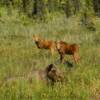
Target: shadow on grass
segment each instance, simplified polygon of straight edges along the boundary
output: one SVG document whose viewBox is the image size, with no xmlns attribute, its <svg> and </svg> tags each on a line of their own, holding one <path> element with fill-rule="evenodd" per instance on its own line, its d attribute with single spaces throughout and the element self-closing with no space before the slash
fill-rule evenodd
<svg viewBox="0 0 100 100">
<path fill-rule="evenodd" d="M 72 62 L 66 61 L 63 63 L 67 65 L 67 67 L 72 68 L 74 67 L 74 64 Z"/>
<path fill-rule="evenodd" d="M 68 68 L 73 68 L 75 66 L 73 62 L 67 61 L 66 61 L 62 64 L 67 65 Z M 61 64 L 60 60 L 58 60 L 54 63 L 57 65 Z"/>
</svg>

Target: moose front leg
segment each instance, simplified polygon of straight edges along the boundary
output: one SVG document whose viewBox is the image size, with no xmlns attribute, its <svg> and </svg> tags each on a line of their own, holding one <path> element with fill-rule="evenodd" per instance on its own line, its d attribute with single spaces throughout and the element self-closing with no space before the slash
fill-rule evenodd
<svg viewBox="0 0 100 100">
<path fill-rule="evenodd" d="M 64 54 L 60 54 L 60 59 L 61 63 L 64 63 Z"/>
<path fill-rule="evenodd" d="M 50 50 L 52 57 L 54 54 L 54 49 L 52 47 Z"/>
</svg>

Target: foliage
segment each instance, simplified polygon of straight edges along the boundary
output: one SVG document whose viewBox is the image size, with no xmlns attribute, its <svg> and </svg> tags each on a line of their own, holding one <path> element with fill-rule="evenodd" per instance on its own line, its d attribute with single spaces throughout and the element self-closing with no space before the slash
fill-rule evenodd
<svg viewBox="0 0 100 100">
<path fill-rule="evenodd" d="M 100 12 L 98 9 L 99 5 L 99 0 L 0 0 L 0 100 L 67 100 L 100 100 L 100 57 L 99 52 L 100 54 L 100 18 L 97 18 L 95 15 Z M 59 56 L 56 51 L 53 57 L 49 56 L 49 50 L 41 50 L 37 48 L 32 40 L 32 34 L 38 35 L 43 38 L 50 40 L 61 40 L 65 41 L 69 43 L 75 43 L 80 44 L 80 54 L 81 58 L 78 64 L 74 64 L 70 56 L 66 56 L 65 59 L 72 63 L 74 67 L 70 67 L 66 64 L 59 64 Z M 53 86 L 46 86 L 46 85 L 36 81 L 35 81 L 34 77 L 31 84 L 25 80 L 16 79 L 15 81 L 5 81 L 6 77 L 11 77 L 23 75 L 27 75 L 34 69 L 43 69 L 50 63 L 56 64 L 60 69 L 64 71 L 65 79 L 63 84 L 57 83 Z M 93 29 L 94 28 L 97 30 L 93 31 Z M 80 24 L 81 21 L 81 26 Z"/>
<path fill-rule="evenodd" d="M 97 3 L 98 3 L 99 6 L 99 2 L 98 2 L 97 1 L 99 0 L 94 1 L 96 0 L 1 0 L 0 2 L 1 6 L 6 6 L 7 8 L 12 7 L 12 9 L 15 8 L 19 10 L 19 12 L 21 11 L 25 13 L 26 13 L 26 15 L 30 16 L 39 15 L 37 16 L 41 17 L 45 16 L 48 13 L 59 11 L 61 11 L 61 10 L 65 12 L 67 15 L 68 16 L 78 13 L 83 7 L 89 9 L 89 11 L 92 7 L 93 8 L 92 10 L 99 12 L 99 7 L 95 5 L 97 5 Z M 10 8 L 9 10 L 11 10 Z"/>
<path fill-rule="evenodd" d="M 63 100 L 75 100 L 86 100 L 90 99 L 99 100 L 100 98 L 100 72 L 99 61 L 100 57 L 99 53 L 100 51 L 99 47 L 100 41 L 100 19 L 96 18 L 96 25 L 97 31 L 95 32 L 91 32 L 86 29 L 85 29 L 79 25 L 79 18 L 78 18 L 74 16 L 67 19 L 65 15 L 58 14 L 54 14 L 53 19 L 48 20 L 48 22 L 33 22 L 23 15 L 21 18 L 13 15 L 12 17 L 7 15 L 3 12 L 4 13 L 2 17 L 1 16 L 2 21 L 0 21 L 0 82 L 6 78 L 4 77 L 12 77 L 20 75 L 28 75 L 28 74 L 31 70 L 35 68 L 37 69 L 41 69 L 45 68 L 48 64 L 53 63 L 55 63 L 60 69 L 64 71 L 65 75 L 65 81 L 63 84 L 57 83 L 54 87 L 42 85 L 40 82 L 37 82 L 33 80 L 32 84 L 24 80 L 16 80 L 15 82 L 9 81 L 4 81 L 4 85 L 0 85 L 0 99 L 3 100 L 41 100 L 58 100 L 63 98 Z M 81 59 L 79 63 L 74 65 L 74 66 L 69 68 L 67 64 L 60 64 L 59 61 L 59 56 L 57 51 L 53 57 L 49 57 L 49 51 L 45 50 L 41 50 L 36 47 L 32 40 L 32 35 L 35 34 L 47 39 L 52 40 L 63 40 L 69 43 L 76 43 L 80 44 L 80 51 Z M 66 60 L 73 62 L 70 56 L 66 56 Z M 24 21 L 29 21 L 27 23 L 25 24 L 24 25 Z"/>
</svg>

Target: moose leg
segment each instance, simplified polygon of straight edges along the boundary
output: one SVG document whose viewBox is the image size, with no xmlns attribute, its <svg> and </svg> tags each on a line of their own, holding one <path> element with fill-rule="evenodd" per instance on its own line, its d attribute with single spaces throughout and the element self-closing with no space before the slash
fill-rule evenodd
<svg viewBox="0 0 100 100">
<path fill-rule="evenodd" d="M 52 49 L 54 48 L 50 49 L 52 57 L 54 54 L 54 49 Z"/>
<path fill-rule="evenodd" d="M 76 64 L 80 58 L 78 54 L 76 53 L 73 54 L 73 58 L 75 62 Z"/>
<path fill-rule="evenodd" d="M 64 54 L 60 54 L 60 59 L 61 63 L 64 63 Z"/>
</svg>

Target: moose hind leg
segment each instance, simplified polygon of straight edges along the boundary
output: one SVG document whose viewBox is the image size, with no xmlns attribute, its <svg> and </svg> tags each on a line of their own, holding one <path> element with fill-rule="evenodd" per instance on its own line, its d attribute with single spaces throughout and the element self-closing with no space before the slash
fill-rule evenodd
<svg viewBox="0 0 100 100">
<path fill-rule="evenodd" d="M 78 54 L 76 53 L 73 54 L 73 58 L 75 62 L 76 64 L 80 58 Z"/>
</svg>

